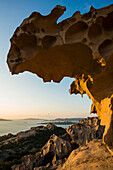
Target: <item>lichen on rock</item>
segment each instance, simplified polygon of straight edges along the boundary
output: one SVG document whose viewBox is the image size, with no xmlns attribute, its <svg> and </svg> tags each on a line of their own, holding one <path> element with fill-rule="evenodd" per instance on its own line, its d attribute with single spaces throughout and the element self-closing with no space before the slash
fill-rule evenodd
<svg viewBox="0 0 113 170">
<path fill-rule="evenodd" d="M 65 7 L 58 5 L 53 9 L 49 15 L 43 16 L 37 12 L 33 12 L 29 17 L 25 19 L 22 23 L 16 30 L 13 35 L 11 39 L 11 47 L 9 51 L 8 56 L 7 62 L 10 70 L 12 74 L 17 74 L 25 71 L 29 71 L 36 74 L 44 80 L 44 82 L 49 82 L 52 80 L 55 82 L 59 82 L 65 77 L 71 77 L 75 78 L 75 82 L 72 83 L 71 87 L 70 92 L 76 94 L 81 93 L 82 97 L 85 92 L 93 102 L 91 109 L 91 112 L 96 113 L 101 120 L 102 125 L 106 125 L 104 136 L 104 141 L 109 145 L 113 146 L 113 5 L 99 9 L 95 9 L 91 7 L 89 12 L 85 14 L 81 15 L 79 11 L 75 12 L 70 18 L 64 20 L 59 23 L 57 23 L 58 18 L 63 14 L 66 9 Z"/>
</svg>

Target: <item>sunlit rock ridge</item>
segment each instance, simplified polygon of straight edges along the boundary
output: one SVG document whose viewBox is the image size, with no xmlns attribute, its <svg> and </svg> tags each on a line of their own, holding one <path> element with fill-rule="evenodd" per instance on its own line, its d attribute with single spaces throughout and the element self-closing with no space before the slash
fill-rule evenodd
<svg viewBox="0 0 113 170">
<path fill-rule="evenodd" d="M 7 62 L 10 70 L 12 74 L 16 74 L 21 73 L 25 71 L 29 71 L 36 74 L 44 80 L 44 82 L 49 82 L 52 80 L 59 83 L 64 77 L 70 77 L 75 78 L 75 81 L 71 84 L 70 93 L 81 93 L 81 96 L 86 93 L 90 99 L 92 99 L 93 103 L 91 107 L 91 112 L 97 114 L 101 120 L 101 124 L 106 126 L 104 136 L 104 141 L 109 145 L 113 146 L 113 5 L 99 9 L 95 9 L 91 7 L 89 12 L 82 15 L 79 11 L 75 12 L 71 17 L 66 19 L 61 22 L 57 23 L 58 18 L 63 14 L 66 9 L 65 7 L 58 5 L 51 11 L 50 15 L 44 16 L 37 12 L 33 12 L 30 16 L 23 21 L 21 25 L 17 28 L 13 35 L 11 39 L 11 47 L 8 54 Z"/>
</svg>

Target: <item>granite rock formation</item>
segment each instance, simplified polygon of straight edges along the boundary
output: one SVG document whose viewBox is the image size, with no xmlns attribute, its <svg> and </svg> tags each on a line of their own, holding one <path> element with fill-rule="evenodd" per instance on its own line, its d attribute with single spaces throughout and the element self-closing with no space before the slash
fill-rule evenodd
<svg viewBox="0 0 113 170">
<path fill-rule="evenodd" d="M 96 140 L 96 139 L 91 141 L 86 145 L 82 146 L 75 150 L 73 150 L 64 164 L 62 168 L 60 167 L 56 169 L 59 170 L 87 170 L 85 169 L 92 170 L 109 170 L 113 169 L 113 156 L 109 153 L 107 149 L 100 138 L 100 140 Z"/>
<path fill-rule="evenodd" d="M 102 138 L 104 129 L 104 127 L 100 125 L 100 121 L 98 118 L 94 117 L 90 118 L 88 118 L 84 119 L 72 126 L 67 128 L 66 131 L 67 133 L 64 134 L 59 137 L 57 135 L 53 134 L 45 145 L 42 147 L 40 152 L 38 152 L 34 155 L 28 155 L 23 157 L 22 162 L 21 164 L 12 166 L 12 170 L 18 170 L 16 169 L 23 170 L 28 170 L 26 169 L 33 170 L 31 169 L 37 170 L 41 170 L 46 169 L 50 170 L 60 168 L 64 166 L 68 166 L 64 164 L 64 162 L 67 160 L 68 163 L 68 158 L 67 157 L 69 156 L 69 161 L 70 159 L 70 158 L 69 154 L 74 155 L 71 153 L 75 152 L 79 155 L 80 154 L 81 155 L 81 148 L 83 148 L 82 150 L 86 150 L 85 154 L 87 152 L 89 152 L 90 153 L 91 148 L 88 149 L 88 145 L 90 146 L 89 142 L 95 139 L 99 140 L 100 141 L 102 142 Z M 102 154 L 103 154 L 106 147 L 104 145 L 104 150 L 101 149 L 100 159 L 101 157 L 102 159 Z M 84 154 L 83 155 L 81 159 L 81 161 L 84 156 L 84 160 L 87 160 L 89 155 L 88 156 Z M 98 142 L 97 140 L 97 145 L 96 143 L 95 145 L 93 141 L 92 147 L 93 143 L 95 147 L 94 147 L 95 153 L 96 151 L 96 145 L 98 150 Z M 112 157 L 111 154 L 107 151 L 105 158 L 109 155 L 111 160 Z M 44 127 L 54 127 L 54 125 L 50 124 Z M 98 162 L 98 156 L 95 155 L 95 159 L 97 158 Z M 75 168 L 75 165 L 71 164 L 73 165 L 73 168 Z M 80 150 L 80 153 L 77 152 Z M 100 151 L 99 149 L 98 153 Z M 94 153 L 94 152 L 92 153 L 93 155 Z"/>
<path fill-rule="evenodd" d="M 87 144 L 83 146 L 81 146 L 77 149 L 72 151 L 68 158 L 63 159 L 65 160 L 58 159 L 60 160 L 56 160 L 56 158 L 53 159 L 53 162 L 49 154 L 48 156 L 48 160 L 47 157 L 44 159 L 45 158 L 37 153 L 35 159 L 34 158 L 32 155 L 25 156 L 23 159 L 23 160 L 22 164 L 12 166 L 12 170 L 34 170 L 45 170 L 43 169 L 50 170 L 76 170 L 87 170 L 85 169 L 92 170 L 109 170 L 113 169 L 113 157 L 107 149 L 103 143 L 101 139 L 100 140 L 94 139 Z M 53 164 L 53 166 L 49 165 L 51 164 L 46 162 L 47 161 L 51 161 Z M 44 164 L 44 163 L 48 163 L 46 164 Z M 42 166 L 38 166 L 39 165 L 40 165 Z"/>
<path fill-rule="evenodd" d="M 94 139 L 102 139 L 105 127 L 100 125 L 100 121 L 97 117 L 94 117 L 90 118 L 82 119 L 80 122 L 68 127 L 66 130 L 67 134 L 69 135 L 71 139 L 71 143 L 75 144 L 79 145 L 77 146 L 85 145 L 89 142 Z"/>
<path fill-rule="evenodd" d="M 65 7 L 58 5 L 51 11 L 50 15 L 44 16 L 37 12 L 33 12 L 29 17 L 25 19 L 22 23 L 16 30 L 13 35 L 11 39 L 11 47 L 9 51 L 8 56 L 7 62 L 10 70 L 12 74 L 16 74 L 21 73 L 25 71 L 29 71 L 36 74 L 44 80 L 44 82 L 49 82 L 52 80 L 55 82 L 59 82 L 65 77 L 72 77 L 76 79 L 72 84 L 70 89 L 70 93 L 80 93 L 82 97 L 86 93 L 93 102 L 91 109 L 91 113 L 97 113 L 97 114 L 101 120 L 101 124 L 106 126 L 104 136 L 104 140 L 109 146 L 113 146 L 113 5 L 99 9 L 95 9 L 91 7 L 89 12 L 82 15 L 79 11 L 75 12 L 70 18 L 66 19 L 61 22 L 57 23 L 58 18 L 63 14 L 66 9 Z"/>
</svg>

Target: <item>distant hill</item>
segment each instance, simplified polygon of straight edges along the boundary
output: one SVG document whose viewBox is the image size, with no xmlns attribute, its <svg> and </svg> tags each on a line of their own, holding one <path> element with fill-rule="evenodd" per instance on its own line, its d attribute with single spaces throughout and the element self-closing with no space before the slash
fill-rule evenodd
<svg viewBox="0 0 113 170">
<path fill-rule="evenodd" d="M 43 120 L 45 119 L 37 118 L 26 118 L 23 120 Z"/>
<path fill-rule="evenodd" d="M 71 122 L 67 121 L 52 121 L 54 122 L 50 121 L 49 123 L 52 123 L 56 125 L 68 125 L 75 124 L 75 122 L 69 121 Z M 47 124 L 47 122 L 42 122 L 44 123 L 40 123 L 43 124 Z"/>
<path fill-rule="evenodd" d="M 84 118 L 56 118 L 55 121 L 79 121 L 83 119 Z"/>
<path fill-rule="evenodd" d="M 54 121 L 61 122 L 59 121 L 68 122 L 76 122 L 77 120 L 77 122 L 83 119 L 84 118 L 58 118 L 54 119 L 48 119 L 50 120 L 47 119 L 43 121 Z"/>
<path fill-rule="evenodd" d="M 4 119 L 0 118 L 0 121 L 13 121 L 9 119 Z"/>
</svg>

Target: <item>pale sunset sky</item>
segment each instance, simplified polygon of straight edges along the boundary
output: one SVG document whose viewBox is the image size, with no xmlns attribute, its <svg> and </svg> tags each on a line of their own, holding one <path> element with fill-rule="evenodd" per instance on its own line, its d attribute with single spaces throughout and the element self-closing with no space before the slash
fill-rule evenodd
<svg viewBox="0 0 113 170">
<path fill-rule="evenodd" d="M 72 117 L 85 117 L 90 116 L 89 111 L 90 113 L 90 108 L 92 101 L 87 98 L 86 94 L 82 99 L 80 95 L 70 95 L 68 91 L 71 83 L 75 79 L 65 78 L 59 84 L 55 83 L 43 83 L 43 80 L 38 77 L 34 74 L 27 72 L 17 75 L 11 75 L 11 74 L 6 63 L 7 56 L 10 46 L 10 40 L 16 28 L 20 25 L 23 20 L 28 17 L 31 13 L 35 11 L 39 12 L 44 15 L 49 14 L 52 9 L 57 5 L 66 6 L 66 10 L 63 16 L 62 15 L 58 22 L 71 16 L 74 12 L 79 10 L 82 14 L 88 12 L 92 4 L 96 8 L 100 8 L 109 5 L 113 3 L 113 0 L 0 0 L 0 118 L 14 119 L 33 118 L 45 118 L 49 119 L 61 117 L 61 118 Z"/>
</svg>

